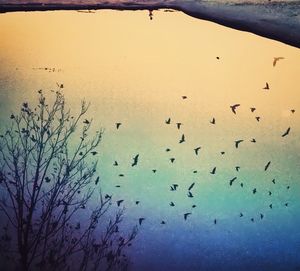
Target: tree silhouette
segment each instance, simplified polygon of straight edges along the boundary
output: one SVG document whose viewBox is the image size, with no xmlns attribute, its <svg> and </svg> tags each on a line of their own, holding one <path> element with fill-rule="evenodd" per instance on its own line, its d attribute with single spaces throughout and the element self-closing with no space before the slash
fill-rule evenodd
<svg viewBox="0 0 300 271">
<path fill-rule="evenodd" d="M 94 136 L 90 138 L 92 120 L 84 119 L 89 106 L 86 102 L 82 101 L 79 113 L 74 117 L 66 106 L 65 99 L 60 85 L 58 91 L 53 95 L 53 99 L 47 98 L 42 91 L 38 91 L 38 105 L 33 109 L 28 102 L 24 102 L 18 115 L 10 115 L 11 123 L 0 137 L 0 222 L 3 232 L 0 243 L 1 261 L 3 270 L 96 270 L 127 270 L 129 262 L 125 249 L 130 246 L 137 233 L 137 226 L 133 227 L 127 234 L 121 233 L 120 226 L 124 213 L 124 209 L 116 209 L 112 215 L 111 208 L 112 198 L 109 194 L 103 195 L 100 188 L 100 177 L 96 175 L 97 162 L 94 158 L 103 135 L 103 129 L 96 132 Z"/>
</svg>

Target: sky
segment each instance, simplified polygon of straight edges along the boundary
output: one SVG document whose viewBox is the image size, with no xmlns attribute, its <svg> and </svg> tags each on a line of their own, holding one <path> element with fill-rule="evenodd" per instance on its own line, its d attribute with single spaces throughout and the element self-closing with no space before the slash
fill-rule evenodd
<svg viewBox="0 0 300 271">
<path fill-rule="evenodd" d="M 146 217 L 135 243 L 130 252 L 134 270 L 254 270 L 292 270 L 300 267 L 299 202 L 300 99 L 299 94 L 300 54 L 299 49 L 261 37 L 190 17 L 180 12 L 155 11 L 151 21 L 147 11 L 126 12 L 105 10 L 90 14 L 68 11 L 0 14 L 0 115 L 1 127 L 23 101 L 34 102 L 37 90 L 41 89 L 50 94 L 58 82 L 64 84 L 64 91 L 67 102 L 74 112 L 78 111 L 81 98 L 92 102 L 89 113 L 96 128 L 103 127 L 105 131 L 104 138 L 99 150 L 99 170 L 104 191 L 113 195 L 113 200 L 123 199 L 126 210 L 125 224 L 129 227 L 141 217 Z M 193 198 L 187 198 L 188 188 L 194 181 Z M 139 153 L 139 164 L 131 168 L 132 158 Z M 178 191 L 170 192 L 170 186 L 175 183 L 179 184 Z M 235 115 L 230 108 L 232 104 L 240 104 Z M 274 66 L 273 57 L 285 57 Z M 236 150 L 234 142 L 239 139 L 244 140 Z M 290 134 L 285 137 L 280 136 L 291 126 Z M 187 142 L 178 144 L 183 133 Z M 183 214 L 188 212 L 192 213 L 185 222 Z M 262 90 L 267 81 L 270 86 L 270 90 Z M 115 128 L 115 122 L 122 122 L 120 129 Z M 195 147 L 201 147 L 199 155 L 194 152 Z M 265 172 L 264 167 L 270 161 L 270 168 Z M 176 129 L 177 122 L 182 123 L 182 128 Z M 235 177 L 236 181 L 230 186 L 229 181 Z M 216 174 L 209 173 L 216 166 Z M 113 166 L 114 161 L 118 161 L 119 167 Z M 240 166 L 240 172 L 236 171 L 235 166 Z M 171 124 L 164 123 L 170 117 Z M 216 124 L 209 123 L 215 117 Z M 174 208 L 169 205 L 171 201 L 175 203 Z M 172 164 L 169 158 L 176 158 Z M 160 224 L 162 220 L 166 221 L 165 225 Z M 256 107 L 252 113 L 250 107 Z M 255 137 L 256 143 L 250 142 Z M 276 184 L 271 183 L 275 177 Z M 254 187 L 258 193 L 253 194 Z M 260 117 L 259 123 L 255 117 Z"/>
</svg>

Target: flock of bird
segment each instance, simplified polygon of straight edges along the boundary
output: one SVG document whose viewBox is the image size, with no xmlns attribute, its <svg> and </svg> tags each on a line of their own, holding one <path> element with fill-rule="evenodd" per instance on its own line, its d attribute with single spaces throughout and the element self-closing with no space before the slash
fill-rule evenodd
<svg viewBox="0 0 300 271">
<path fill-rule="evenodd" d="M 194 181 L 188 188 L 186 194 L 188 198 L 194 198 L 193 190 L 195 183 Z M 229 106 L 229 108 L 234 115 L 238 114 L 238 110 L 242 104 L 234 104 Z M 137 154 L 132 158 L 131 167 L 136 167 L 139 163 L 140 156 L 141 155 Z M 170 185 L 169 189 L 172 193 L 178 191 L 179 184 L 174 183 Z M 233 145 L 237 150 L 244 141 L 243 139 L 238 139 L 233 142 Z M 186 142 L 186 137 L 184 133 L 182 133 L 178 141 L 178 144 L 182 144 Z M 288 136 L 291 130 L 291 127 L 286 127 L 288 128 L 281 133 L 282 138 Z M 192 150 L 196 156 L 200 155 L 201 146 L 197 146 Z M 233 186 L 235 181 L 237 181 L 238 177 L 234 177 L 227 181 L 229 186 Z M 118 130 L 122 129 L 123 125 L 121 122 L 115 122 L 115 129 Z M 183 214 L 184 221 L 188 220 L 189 216 L 193 213 L 189 211 Z M 283 57 L 275 57 L 273 63 L 274 68 L 278 61 L 284 59 Z M 173 120 L 169 117 L 165 119 L 165 125 L 171 125 Z M 264 171 L 267 171 L 271 165 L 271 161 L 268 161 L 264 167 Z M 262 89 L 264 91 L 268 91 L 271 89 L 267 81 L 266 84 Z M 117 206 L 120 207 L 124 202 L 124 198 L 116 201 Z M 183 123 L 177 122 L 175 124 L 178 130 L 181 130 Z M 145 221 L 146 217 L 140 217 L 138 220 L 139 225 L 142 225 L 143 221 Z M 211 125 L 216 125 L 216 118 L 214 117 L 209 121 Z M 213 167 L 209 174 L 213 174 L 212 175 L 216 174 L 217 167 Z M 258 217 L 262 220 L 266 216 L 261 212 Z M 170 163 L 174 163 L 176 159 L 175 157 L 169 158 Z M 116 167 L 119 166 L 118 161 L 114 161 L 112 165 Z M 251 107 L 249 108 L 252 113 L 256 111 L 256 107 Z M 253 188 L 252 193 L 253 195 L 257 193 L 257 188 Z M 175 207 L 175 203 L 172 201 L 168 204 L 172 207 Z M 215 218 L 213 220 L 213 224 L 217 224 L 219 219 Z M 185 100 L 189 98 L 186 96 L 181 96 L 181 100 Z M 160 224 L 167 224 L 166 220 L 161 220 Z M 249 142 L 256 143 L 256 139 L 252 138 Z M 244 213 L 240 212 L 238 217 L 244 217 Z M 260 121 L 260 117 L 256 115 L 255 119 L 259 122 Z M 293 114 L 296 112 L 294 108 L 289 110 Z M 235 167 L 236 172 L 239 172 L 240 166 Z M 171 149 L 170 148 L 166 148 L 165 151 L 170 153 Z M 136 205 L 140 204 L 140 200 L 136 200 L 135 203 Z M 111 195 L 106 194 L 105 197 L 107 198 L 111 198 Z M 270 209 L 273 209 L 273 205 L 272 202 L 269 206 Z M 249 221 L 254 222 L 255 220 L 252 216 Z M 286 207 L 290 206 L 287 201 L 284 205 Z M 156 173 L 157 169 L 152 169 L 152 173 Z M 276 184 L 276 180 L 274 178 L 271 183 Z M 192 209 L 198 207 L 193 203 Z M 124 177 L 124 174 L 119 174 L 118 177 Z M 271 196 L 272 192 L 268 190 L 268 195 Z M 243 189 L 244 185 L 241 181 L 240 185 Z M 222 150 L 221 155 L 223 155 L 226 153 Z M 116 185 L 117 188 L 121 187 L 120 185 Z M 289 184 L 286 189 L 290 189 Z M 99 179 L 95 180 L 98 184 Z M 196 169 L 193 173 L 197 173 Z M 221 59 L 218 56 L 217 59 Z"/>
</svg>

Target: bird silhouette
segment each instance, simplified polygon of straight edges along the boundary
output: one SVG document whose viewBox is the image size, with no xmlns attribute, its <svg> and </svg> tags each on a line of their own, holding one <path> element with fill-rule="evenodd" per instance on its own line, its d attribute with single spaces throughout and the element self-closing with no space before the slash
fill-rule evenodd
<svg viewBox="0 0 300 271">
<path fill-rule="evenodd" d="M 122 124 L 123 123 L 116 123 L 115 126 L 116 124 L 116 129 L 119 129 Z"/>
<path fill-rule="evenodd" d="M 141 201 L 135 201 L 135 203 L 137 206 L 140 202 Z"/>
<path fill-rule="evenodd" d="M 97 154 L 99 152 L 95 151 L 92 151 L 91 153 L 93 156 Z"/>
<path fill-rule="evenodd" d="M 250 108 L 251 112 L 253 112 L 257 109 L 253 107 L 252 107 Z"/>
<path fill-rule="evenodd" d="M 272 209 L 273 207 L 272 203 L 271 205 L 270 203 L 269 208 Z"/>
<path fill-rule="evenodd" d="M 229 107 L 231 108 L 231 109 L 234 114 L 236 114 L 236 110 L 238 106 L 239 108 L 240 104 L 235 104 Z"/>
<path fill-rule="evenodd" d="M 190 214 L 192 213 L 185 213 L 184 216 L 184 220 L 187 220 L 188 216 L 192 215 Z"/>
<path fill-rule="evenodd" d="M 139 225 L 142 225 L 142 222 L 146 219 L 144 218 L 139 218 Z"/>
<path fill-rule="evenodd" d="M 251 221 L 254 222 L 254 218 L 251 218 Z"/>
<path fill-rule="evenodd" d="M 288 135 L 291 129 L 289 126 L 288 128 L 282 135 L 282 137 L 284 137 Z"/>
<path fill-rule="evenodd" d="M 243 217 L 243 213 L 240 213 L 240 217 Z"/>
<path fill-rule="evenodd" d="M 224 155 L 226 153 L 223 151 L 221 151 L 221 155 Z"/>
<path fill-rule="evenodd" d="M 182 123 L 176 123 L 178 131 L 181 127 L 182 125 Z"/>
<path fill-rule="evenodd" d="M 192 204 L 192 208 L 196 208 L 196 207 L 195 203 L 193 206 Z"/>
<path fill-rule="evenodd" d="M 253 194 L 256 194 L 257 193 L 257 189 L 255 188 L 252 190 Z"/>
<path fill-rule="evenodd" d="M 153 173 L 157 173 L 155 172 L 158 170 L 154 169 L 152 171 Z"/>
<path fill-rule="evenodd" d="M 244 184 L 242 183 L 240 183 L 240 185 L 243 189 Z"/>
<path fill-rule="evenodd" d="M 179 141 L 180 144 L 185 142 L 185 136 L 186 135 L 182 134 L 181 139 Z"/>
<path fill-rule="evenodd" d="M 266 81 L 266 84 L 264 88 L 262 89 L 266 90 L 269 90 L 270 88 L 269 89 L 269 85 Z"/>
<path fill-rule="evenodd" d="M 170 190 L 172 191 L 176 191 L 178 187 L 178 184 L 174 184 L 170 186 Z"/>
<path fill-rule="evenodd" d="M 195 183 L 194 181 L 189 187 L 188 190 L 190 190 L 194 187 Z"/>
<path fill-rule="evenodd" d="M 285 206 L 288 207 L 288 203 L 285 203 Z"/>
<path fill-rule="evenodd" d="M 171 122 L 171 118 L 168 118 L 165 122 L 166 124 L 170 124 Z"/>
<path fill-rule="evenodd" d="M 210 174 L 215 174 L 216 172 L 216 168 L 215 166 L 212 170 L 211 172 L 210 170 Z"/>
<path fill-rule="evenodd" d="M 175 159 L 176 158 L 170 158 L 171 163 L 174 163 Z"/>
<path fill-rule="evenodd" d="M 99 183 L 100 177 L 98 176 L 95 181 L 95 185 L 97 185 Z"/>
<path fill-rule="evenodd" d="M 193 198 L 193 193 L 192 195 L 191 191 L 188 191 L 188 192 L 187 196 L 191 198 Z"/>
<path fill-rule="evenodd" d="M 241 143 L 245 140 L 236 140 L 235 143 L 235 147 L 238 148 L 240 143 Z"/>
<path fill-rule="evenodd" d="M 273 178 L 272 183 L 275 184 L 275 179 L 274 180 Z"/>
<path fill-rule="evenodd" d="M 211 124 L 215 124 L 216 122 L 214 117 L 210 122 Z"/>
<path fill-rule="evenodd" d="M 182 99 L 187 99 L 187 96 L 182 96 Z"/>
<path fill-rule="evenodd" d="M 137 165 L 138 163 L 139 154 L 137 154 L 133 159 L 133 163 L 131 165 L 132 167 Z"/>
<path fill-rule="evenodd" d="M 118 166 L 118 162 L 116 160 L 113 165 L 116 166 Z"/>
<path fill-rule="evenodd" d="M 124 203 L 124 200 L 118 200 L 117 202 L 117 206 L 120 206 L 123 201 Z"/>
<path fill-rule="evenodd" d="M 285 58 L 283 57 L 274 57 L 273 62 L 273 66 L 274 68 L 279 60 L 283 60 Z"/>
<path fill-rule="evenodd" d="M 271 163 L 271 161 L 270 161 L 265 165 L 264 170 L 267 171 Z"/>
<path fill-rule="evenodd" d="M 254 138 L 252 138 L 251 141 L 252 143 L 256 143 L 256 139 Z"/>
<path fill-rule="evenodd" d="M 217 219 L 214 219 L 214 223 L 216 226 L 217 223 Z"/>
<path fill-rule="evenodd" d="M 86 118 L 83 122 L 83 123 L 88 125 L 89 123 L 90 125 L 90 120 L 89 122 Z"/>
<path fill-rule="evenodd" d="M 169 205 L 173 207 L 175 206 L 174 202 L 170 202 L 170 204 Z"/>
<path fill-rule="evenodd" d="M 194 149 L 196 155 L 200 154 L 199 153 L 199 149 L 200 151 L 201 147 L 198 147 Z"/>
<path fill-rule="evenodd" d="M 167 147 L 166 152 L 170 152 L 172 150 L 168 148 Z"/>
<path fill-rule="evenodd" d="M 260 218 L 263 219 L 264 217 L 264 215 L 262 214 L 260 214 Z"/>
<path fill-rule="evenodd" d="M 161 221 L 162 226 L 163 225 L 167 223 L 163 220 L 164 221 Z"/>
<path fill-rule="evenodd" d="M 221 58 L 218 56 L 215 58 L 219 60 Z"/>
<path fill-rule="evenodd" d="M 295 113 L 295 109 L 291 109 L 291 113 L 295 114 L 293 113 Z"/>
<path fill-rule="evenodd" d="M 238 178 L 236 177 L 232 178 L 229 182 L 229 185 L 232 186 L 233 182 Z"/>
<path fill-rule="evenodd" d="M 257 116 L 255 117 L 257 121 L 258 122 L 259 122 L 261 117 Z"/>
<path fill-rule="evenodd" d="M 240 166 L 236 166 L 235 168 L 237 172 L 240 170 Z"/>
<path fill-rule="evenodd" d="M 270 197 L 272 194 L 272 192 L 270 191 L 268 193 Z"/>
</svg>

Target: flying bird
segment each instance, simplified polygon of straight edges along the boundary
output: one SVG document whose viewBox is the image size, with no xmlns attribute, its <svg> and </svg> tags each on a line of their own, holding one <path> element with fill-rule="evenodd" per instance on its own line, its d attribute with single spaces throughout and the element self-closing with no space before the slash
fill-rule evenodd
<svg viewBox="0 0 300 271">
<path fill-rule="evenodd" d="M 210 174 L 215 174 L 216 172 L 216 168 L 215 166 L 212 170 L 211 172 L 210 170 Z"/>
<path fill-rule="evenodd" d="M 252 138 L 251 142 L 254 143 L 256 143 L 256 139 L 254 138 Z"/>
<path fill-rule="evenodd" d="M 255 117 L 257 121 L 258 122 L 259 122 L 261 117 L 257 116 Z"/>
<path fill-rule="evenodd" d="M 269 89 L 269 85 L 266 81 L 266 84 L 264 88 L 262 89 L 266 90 L 269 90 L 270 88 Z"/>
<path fill-rule="evenodd" d="M 283 57 L 274 57 L 273 62 L 273 66 L 274 68 L 279 60 L 283 60 L 285 58 Z"/>
<path fill-rule="evenodd" d="M 189 187 L 188 190 L 190 190 L 194 187 L 195 183 L 194 181 Z"/>
<path fill-rule="evenodd" d="M 263 219 L 264 217 L 264 215 L 262 214 L 260 214 L 260 218 Z"/>
<path fill-rule="evenodd" d="M 171 151 L 171 149 L 167 148 L 166 151 L 167 152 Z"/>
<path fill-rule="evenodd" d="M 217 219 L 214 219 L 214 223 L 216 226 L 217 223 Z"/>
<path fill-rule="evenodd" d="M 254 195 L 257 191 L 257 190 L 255 187 L 252 191 Z"/>
<path fill-rule="evenodd" d="M 273 207 L 272 203 L 271 205 L 270 203 L 269 208 L 272 209 Z"/>
<path fill-rule="evenodd" d="M 233 182 L 238 178 L 236 177 L 232 178 L 229 182 L 230 186 L 232 186 Z"/>
<path fill-rule="evenodd" d="M 282 137 L 284 137 L 288 135 L 290 131 L 291 128 L 289 126 L 288 128 L 282 135 Z"/>
<path fill-rule="evenodd" d="M 223 151 L 221 151 L 221 155 L 224 155 L 226 153 Z"/>
<path fill-rule="evenodd" d="M 178 184 L 174 184 L 170 186 L 170 190 L 172 191 L 176 191 L 178 186 Z"/>
<path fill-rule="evenodd" d="M 193 206 L 192 204 L 192 208 L 196 208 L 196 207 L 195 203 Z"/>
<path fill-rule="evenodd" d="M 231 108 L 231 109 L 234 114 L 236 114 L 236 110 L 238 106 L 239 108 L 240 104 L 235 104 L 229 107 Z"/>
<path fill-rule="evenodd" d="M 153 173 L 157 173 L 155 172 L 158 170 L 154 169 L 152 171 Z"/>
<path fill-rule="evenodd" d="M 185 141 L 185 135 L 183 133 L 179 142 L 179 144 L 186 142 Z"/>
<path fill-rule="evenodd" d="M 265 166 L 264 170 L 265 170 L 266 172 L 269 167 L 271 163 L 271 161 L 269 161 Z"/>
<path fill-rule="evenodd" d="M 187 220 L 188 216 L 192 214 L 190 213 L 185 213 L 184 216 L 184 220 Z"/>
<path fill-rule="evenodd" d="M 200 154 L 199 153 L 199 149 L 200 151 L 201 147 L 198 147 L 194 149 L 196 155 Z"/>
<path fill-rule="evenodd" d="M 210 122 L 211 124 L 215 124 L 216 122 L 214 117 Z"/>
<path fill-rule="evenodd" d="M 117 202 L 117 206 L 120 206 L 123 201 L 124 203 L 124 200 L 118 200 Z"/>
<path fill-rule="evenodd" d="M 193 193 L 192 195 L 191 191 L 188 191 L 188 192 L 187 196 L 191 198 L 193 198 Z"/>
<path fill-rule="evenodd" d="M 114 166 L 118 166 L 118 162 L 116 160 L 113 165 Z"/>
<path fill-rule="evenodd" d="M 95 185 L 97 185 L 99 183 L 100 177 L 98 176 L 95 181 Z"/>
<path fill-rule="evenodd" d="M 83 122 L 83 123 L 88 125 L 89 123 L 90 125 L 90 120 L 89 122 L 86 118 Z"/>
<path fill-rule="evenodd" d="M 295 114 L 293 113 L 295 113 L 295 109 L 291 109 L 291 113 Z"/>
<path fill-rule="evenodd" d="M 170 204 L 169 205 L 173 207 L 175 206 L 174 202 L 170 202 Z"/>
<path fill-rule="evenodd" d="M 250 108 L 251 112 L 253 112 L 257 109 L 253 107 L 252 107 Z"/>
<path fill-rule="evenodd" d="M 142 222 L 146 219 L 144 218 L 139 218 L 139 225 L 142 225 Z"/>
<path fill-rule="evenodd" d="M 116 123 L 115 126 L 116 124 L 116 129 L 119 129 L 122 124 L 123 123 Z"/>
<path fill-rule="evenodd" d="M 236 166 L 235 168 L 238 173 L 240 169 L 240 166 Z"/>
<path fill-rule="evenodd" d="M 176 158 L 170 158 L 171 163 L 174 163 L 175 159 Z"/>
<path fill-rule="evenodd" d="M 161 221 L 162 226 L 163 225 L 167 223 L 165 221 Z"/>
<path fill-rule="evenodd" d="M 240 143 L 241 143 L 245 140 L 236 140 L 235 143 L 235 147 L 238 148 Z"/>
<path fill-rule="evenodd" d="M 182 123 L 176 123 L 178 131 L 181 127 Z"/>
<path fill-rule="evenodd" d="M 182 99 L 187 99 L 187 96 L 182 96 Z"/>
<path fill-rule="evenodd" d="M 137 206 L 140 202 L 141 201 L 135 201 L 135 203 Z"/>
<path fill-rule="evenodd" d="M 165 122 L 166 124 L 170 124 L 171 122 L 171 118 L 168 118 Z"/>
<path fill-rule="evenodd" d="M 97 154 L 99 152 L 95 151 L 92 151 L 91 153 L 93 156 Z"/>
<path fill-rule="evenodd" d="M 132 167 L 137 165 L 139 156 L 139 154 L 137 154 L 133 159 L 133 163 L 131 165 Z"/>
<path fill-rule="evenodd" d="M 275 184 L 275 179 L 274 180 L 273 178 L 272 183 Z"/>
<path fill-rule="evenodd" d="M 240 217 L 243 217 L 243 213 L 240 213 Z"/>
</svg>

